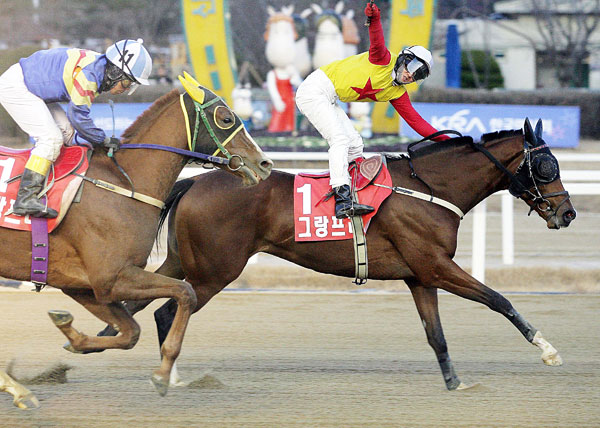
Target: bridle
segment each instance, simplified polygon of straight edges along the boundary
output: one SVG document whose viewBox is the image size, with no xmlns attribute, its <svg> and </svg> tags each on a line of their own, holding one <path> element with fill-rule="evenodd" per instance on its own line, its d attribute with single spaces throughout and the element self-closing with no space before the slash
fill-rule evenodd
<svg viewBox="0 0 600 428">
<path fill-rule="evenodd" d="M 228 159 L 227 167 L 232 171 L 237 171 L 245 165 L 241 156 L 236 154 L 232 155 L 225 147 L 240 131 L 244 129 L 244 125 L 240 124 L 222 143 L 217 136 L 207 116 L 205 110 L 217 102 L 223 102 L 224 108 L 228 108 L 222 98 L 218 96 L 207 102 L 201 103 L 192 98 L 196 115 L 193 139 L 191 136 L 189 124 L 189 118 L 184 103 L 183 98 L 184 94 L 181 93 L 180 100 L 186 121 L 186 128 L 188 135 L 188 146 L 190 151 L 194 152 L 200 123 L 201 119 L 207 131 L 217 146 L 217 150 L 212 155 L 214 158 L 220 152 Z M 228 128 L 225 128 L 218 125 L 216 116 L 217 108 L 213 115 L 213 121 L 215 125 L 222 129 L 229 129 L 235 125 L 235 123 Z M 240 163 L 238 167 L 234 168 L 230 165 L 233 158 L 238 158 Z M 233 118 L 237 117 L 233 113 Z"/>
<path fill-rule="evenodd" d="M 189 115 L 183 98 L 185 94 L 180 94 L 180 104 L 184 115 L 188 140 L 188 150 L 173 147 L 154 144 L 135 143 L 121 144 L 120 149 L 148 149 L 168 151 L 190 158 L 190 162 L 199 162 L 213 164 L 225 165 L 233 172 L 237 171 L 245 165 L 242 157 L 236 154 L 232 155 L 225 147 L 244 127 L 242 122 L 223 142 L 218 138 L 206 114 L 205 110 L 219 101 L 223 103 L 223 108 L 229 109 L 221 97 L 215 95 L 215 98 L 205 103 L 198 101 L 190 95 L 195 107 L 196 115 L 193 139 L 190 132 Z M 89 181 L 98 186 L 106 189 L 155 206 L 162 209 L 164 205 L 163 201 L 135 192 L 134 183 L 127 173 L 119 164 L 114 156 L 111 149 L 108 154 L 118 169 L 130 184 L 131 190 L 124 189 L 118 186 L 98 180 L 91 179 L 82 175 L 83 179 Z M 217 146 L 217 150 L 211 155 L 195 152 L 196 143 L 198 136 L 201 118 L 209 134 Z M 217 121 L 217 108 L 214 112 L 213 117 L 214 124 L 222 129 L 231 129 L 235 124 L 235 120 L 230 127 L 220 126 Z M 231 166 L 230 161 L 237 157 L 241 165 L 235 168 Z M 227 158 L 217 157 L 219 152 L 223 153 Z M 233 118 L 238 117 L 232 112 Z"/>
<path fill-rule="evenodd" d="M 196 113 L 194 132 L 193 137 L 190 128 L 189 115 L 183 98 L 185 94 L 180 94 L 180 103 L 185 119 L 189 150 L 182 149 L 166 146 L 150 144 L 121 144 L 120 149 L 153 149 L 167 151 L 179 154 L 190 158 L 190 162 L 197 162 L 222 165 L 226 166 L 233 172 L 237 171 L 245 165 L 242 157 L 236 154 L 232 155 L 225 147 L 245 126 L 241 123 L 224 141 L 220 141 L 215 132 L 205 112 L 207 108 L 220 101 L 222 102 L 224 108 L 228 108 L 222 98 L 218 96 L 204 104 L 192 99 Z M 207 131 L 217 146 L 217 150 L 211 155 L 195 152 L 196 143 L 199 134 L 200 122 L 200 118 Z M 232 167 L 230 161 L 234 158 L 238 158 L 240 165 L 237 167 Z M 213 118 L 214 123 L 219 126 L 216 119 L 216 109 Z M 223 153 L 226 158 L 218 157 L 219 152 Z M 232 113 L 234 118 L 238 116 Z"/>
<path fill-rule="evenodd" d="M 481 144 L 476 144 L 471 141 L 471 146 L 485 155 L 510 179 L 509 192 L 516 198 L 531 202 L 528 216 L 537 208 L 541 213 L 548 214 L 542 217 L 546 221 L 554 216 L 557 216 L 559 208 L 571 199 L 567 190 L 543 194 L 538 185 L 551 183 L 560 178 L 557 160 L 550 152 L 547 144 L 542 139 L 542 144 L 530 147 L 524 136 L 524 152 L 523 159 L 514 174 L 505 167 Z M 548 198 L 566 195 L 564 199 L 553 210 Z"/>
</svg>

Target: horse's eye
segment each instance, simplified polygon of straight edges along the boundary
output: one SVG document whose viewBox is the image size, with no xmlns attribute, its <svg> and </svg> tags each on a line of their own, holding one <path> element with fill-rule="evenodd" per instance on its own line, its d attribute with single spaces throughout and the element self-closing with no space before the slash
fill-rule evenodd
<svg viewBox="0 0 600 428">
<path fill-rule="evenodd" d="M 228 129 L 234 126 L 236 120 L 234 114 L 231 110 L 224 106 L 218 106 L 215 111 L 214 118 L 216 125 L 222 129 Z"/>
</svg>

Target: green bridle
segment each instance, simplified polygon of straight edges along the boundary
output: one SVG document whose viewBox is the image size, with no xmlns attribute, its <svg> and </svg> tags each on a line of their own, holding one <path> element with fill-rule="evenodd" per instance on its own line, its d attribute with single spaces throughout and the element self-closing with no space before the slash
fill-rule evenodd
<svg viewBox="0 0 600 428">
<path fill-rule="evenodd" d="M 199 130 L 200 123 L 199 116 L 201 119 L 206 129 L 218 148 L 211 156 L 216 156 L 220 151 L 230 162 L 227 167 L 233 171 L 237 171 L 244 166 L 243 158 L 239 155 L 233 155 L 224 147 L 245 127 L 241 123 L 222 143 L 218 138 L 206 114 L 205 110 L 217 102 L 222 102 L 226 106 L 222 98 L 218 96 L 205 103 L 201 103 L 197 101 L 192 97 L 191 98 L 194 104 L 194 108 L 196 112 L 196 117 L 193 138 L 191 137 L 188 114 L 183 99 L 184 94 L 180 94 L 180 100 L 181 106 L 184 113 L 186 124 L 186 128 L 188 135 L 188 144 L 190 151 L 194 152 Z M 235 157 L 239 159 L 240 165 L 236 168 L 231 167 L 231 160 Z M 215 125 L 219 126 L 216 121 L 216 110 L 213 119 Z"/>
</svg>

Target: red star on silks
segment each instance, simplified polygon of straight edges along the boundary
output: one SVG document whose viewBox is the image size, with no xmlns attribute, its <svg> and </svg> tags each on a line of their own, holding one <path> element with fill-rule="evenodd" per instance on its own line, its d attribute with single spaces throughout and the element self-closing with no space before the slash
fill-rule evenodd
<svg viewBox="0 0 600 428">
<path fill-rule="evenodd" d="M 372 85 L 370 77 L 367 82 L 364 87 L 365 88 L 354 87 L 350 87 L 359 94 L 357 101 L 368 98 L 374 101 L 377 101 L 376 94 L 384 89 L 374 89 L 373 90 Z"/>
</svg>

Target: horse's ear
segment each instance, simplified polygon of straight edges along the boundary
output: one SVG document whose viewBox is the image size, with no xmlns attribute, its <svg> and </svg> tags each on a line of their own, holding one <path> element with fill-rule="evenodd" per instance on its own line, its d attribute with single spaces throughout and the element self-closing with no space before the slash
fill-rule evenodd
<svg viewBox="0 0 600 428">
<path fill-rule="evenodd" d="M 308 8 L 306 9 L 304 9 L 300 14 L 301 18 L 305 19 L 312 13 L 312 9 Z"/>
<path fill-rule="evenodd" d="M 311 4 L 311 8 L 315 11 L 316 14 L 321 15 L 323 13 L 323 9 L 317 4 L 313 4 L 315 3 Z"/>
<path fill-rule="evenodd" d="M 268 5 L 267 7 L 267 11 L 269 16 L 274 16 L 276 13 L 275 9 L 272 6 Z"/>
<path fill-rule="evenodd" d="M 192 82 L 179 74 L 178 78 L 185 90 L 192 99 L 201 104 L 203 104 L 205 99 L 205 92 L 194 84 L 195 80 Z"/>
<path fill-rule="evenodd" d="M 528 118 L 525 119 L 524 127 L 525 141 L 530 145 L 536 146 L 536 137 L 533 131 L 533 129 L 530 122 Z"/>
<path fill-rule="evenodd" d="M 343 10 L 344 6 L 344 1 L 342 0 L 338 2 L 335 7 L 335 11 L 337 14 L 341 14 Z"/>
<path fill-rule="evenodd" d="M 352 20 L 354 17 L 355 13 L 353 9 L 349 9 L 346 13 L 346 18 Z"/>
<path fill-rule="evenodd" d="M 538 141 L 542 141 L 543 140 L 542 135 L 543 130 L 542 119 L 538 119 L 538 121 L 536 124 L 534 133 Z"/>
<path fill-rule="evenodd" d="M 286 15 L 288 16 L 292 16 L 295 6 L 293 5 L 289 5 L 291 6 L 285 6 L 282 8 L 282 12 Z"/>
</svg>

